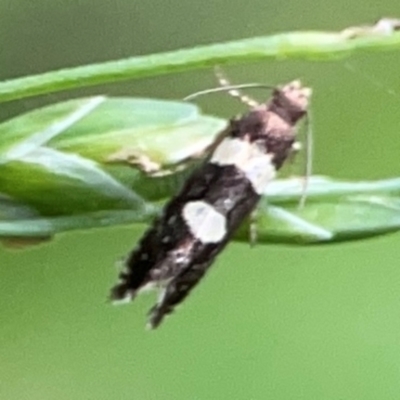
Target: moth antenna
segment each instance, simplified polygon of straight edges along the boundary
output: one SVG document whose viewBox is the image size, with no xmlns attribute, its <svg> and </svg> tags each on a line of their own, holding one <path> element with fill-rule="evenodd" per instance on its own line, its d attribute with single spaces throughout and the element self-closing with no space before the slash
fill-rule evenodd
<svg viewBox="0 0 400 400">
<path fill-rule="evenodd" d="M 214 67 L 214 72 L 220 86 L 226 88 L 231 96 L 237 98 L 243 103 L 252 108 L 259 106 L 259 103 L 255 100 L 249 96 L 242 94 L 239 89 L 228 89 L 230 87 L 232 87 L 232 85 L 227 77 L 223 71 L 221 67 L 217 66 Z"/>
<path fill-rule="evenodd" d="M 308 111 L 306 117 L 307 117 L 305 122 L 306 126 L 305 147 L 306 162 L 305 164 L 304 177 L 302 183 L 302 187 L 301 194 L 299 202 L 299 209 L 304 208 L 307 196 L 307 190 L 309 185 L 309 181 L 312 173 L 313 151 L 313 136 L 311 116 L 310 111 Z"/>
<path fill-rule="evenodd" d="M 219 87 L 202 90 L 189 95 L 183 98 L 184 101 L 189 101 L 201 96 L 214 93 L 230 91 L 234 90 L 247 88 L 248 89 L 252 88 L 265 89 L 274 89 L 274 87 L 273 86 L 257 83 L 250 83 L 246 84 L 242 84 Z"/>
</svg>

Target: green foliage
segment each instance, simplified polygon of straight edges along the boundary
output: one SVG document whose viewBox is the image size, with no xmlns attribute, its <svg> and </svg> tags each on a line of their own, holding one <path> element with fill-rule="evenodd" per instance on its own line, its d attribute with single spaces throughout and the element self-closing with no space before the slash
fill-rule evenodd
<svg viewBox="0 0 400 400">
<path fill-rule="evenodd" d="M 289 179 L 272 182 L 268 189 L 268 193 L 263 199 L 259 208 L 257 223 L 260 244 L 268 242 L 298 244 L 330 243 L 360 239 L 392 232 L 400 229 L 400 178 L 369 182 L 346 182 L 315 176 L 309 180 L 307 191 L 307 200 L 305 206 L 299 207 L 299 200 L 302 193 L 303 179 Z M 235 237 L 240 241 L 249 241 L 248 227 L 243 225 Z"/>
<path fill-rule="evenodd" d="M 61 231 L 136 222 L 149 222 L 159 211 L 160 205 L 175 192 L 196 160 L 204 156 L 207 149 L 226 124 L 225 120 L 200 114 L 195 105 L 179 102 L 125 98 L 108 98 L 100 96 L 61 103 L 25 114 L 0 125 L 0 237 L 8 239 L 45 239 Z M 294 32 L 199 47 L 62 70 L 0 83 L 0 101 L 4 101 L 102 83 L 162 74 L 219 64 L 274 58 L 299 58 L 326 59 L 347 55 L 356 50 L 400 48 L 400 32 L 396 32 L 399 21 L 385 20 L 385 25 L 361 28 L 350 28 L 341 32 Z M 307 203 L 300 209 L 298 205 L 303 187 L 300 180 L 283 180 L 272 183 L 259 210 L 258 221 L 259 242 L 304 243 L 330 242 L 354 239 L 390 232 L 400 228 L 399 205 L 400 183 L 398 179 L 365 183 L 350 183 L 314 177 L 309 181 Z M 248 222 L 237 233 L 237 240 L 248 240 Z"/>
<path fill-rule="evenodd" d="M 217 118 L 201 115 L 195 105 L 177 102 L 143 99 L 95 97 L 64 102 L 25 114 L 0 125 L 0 196 L 1 211 L 0 236 L 13 237 L 46 237 L 60 230 L 101 226 L 125 222 L 147 221 L 157 211 L 156 204 L 172 194 L 182 177 L 185 167 L 193 162 L 213 141 L 215 137 L 225 126 L 226 122 Z"/>
</svg>

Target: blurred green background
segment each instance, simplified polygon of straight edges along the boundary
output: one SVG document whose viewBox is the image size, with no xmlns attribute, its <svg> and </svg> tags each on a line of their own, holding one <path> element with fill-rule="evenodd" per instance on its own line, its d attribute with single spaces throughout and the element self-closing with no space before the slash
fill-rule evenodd
<svg viewBox="0 0 400 400">
<path fill-rule="evenodd" d="M 155 298 L 151 295 L 138 298 L 132 306 L 112 307 L 105 299 L 118 271 L 112 265 L 134 245 L 145 226 L 128 227 L 64 234 L 47 244 L 22 251 L 0 250 L 0 400 L 69 400 L 110 399 L 177 400 L 182 399 L 379 400 L 400 399 L 400 286 L 399 235 L 348 244 L 302 248 L 263 245 L 250 250 L 248 245 L 232 244 L 219 258 L 209 275 L 188 300 L 157 332 L 144 331 L 145 315 Z M 348 26 L 372 22 L 383 16 L 400 16 L 398 0 L 367 1 L 255 0 L 199 0 L 131 0 L 0 0 L 0 80 L 59 68 L 194 45 L 298 29 L 339 30 Z M 314 173 L 349 179 L 375 179 L 399 175 L 400 73 L 400 53 L 374 53 L 331 62 L 276 61 L 230 67 L 227 71 L 233 82 L 283 82 L 299 77 L 314 89 L 312 110 L 315 141 Z M 45 96 L 1 105 L 0 120 L 58 100 L 95 93 L 177 99 L 215 84 L 212 72 L 204 70 Z M 228 118 L 243 108 L 227 96 L 213 95 L 198 101 L 206 112 Z"/>
</svg>

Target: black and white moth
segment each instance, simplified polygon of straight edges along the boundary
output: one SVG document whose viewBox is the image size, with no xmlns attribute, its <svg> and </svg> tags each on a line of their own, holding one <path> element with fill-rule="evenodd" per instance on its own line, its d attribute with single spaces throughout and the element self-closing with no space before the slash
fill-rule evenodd
<svg viewBox="0 0 400 400">
<path fill-rule="evenodd" d="M 269 182 L 274 179 L 276 172 L 293 151 L 296 143 L 296 125 L 306 115 L 312 89 L 302 86 L 298 80 L 281 87 L 274 89 L 270 100 L 266 103 L 252 107 L 247 114 L 231 120 L 229 126 L 220 138 L 206 161 L 189 176 L 179 193 L 168 202 L 163 211 L 127 258 L 124 269 L 119 276 L 119 282 L 111 291 L 111 300 L 132 300 L 141 289 L 150 286 L 163 288 L 157 303 L 150 311 L 149 316 L 149 324 L 151 328 L 157 327 L 166 315 L 172 312 L 175 307 L 182 302 L 204 275 L 216 257 L 224 248 L 238 227 L 255 208 L 261 196 L 265 193 Z"/>
</svg>

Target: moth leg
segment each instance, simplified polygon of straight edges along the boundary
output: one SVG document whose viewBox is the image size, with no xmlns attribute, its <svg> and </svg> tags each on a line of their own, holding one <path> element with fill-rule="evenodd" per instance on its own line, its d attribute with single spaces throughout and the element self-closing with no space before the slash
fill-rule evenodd
<svg viewBox="0 0 400 400">
<path fill-rule="evenodd" d="M 250 247 L 254 247 L 257 243 L 258 235 L 257 225 L 257 221 L 258 209 L 256 208 L 250 213 L 249 232 L 249 241 Z"/>
<path fill-rule="evenodd" d="M 166 287 L 161 294 L 158 303 L 149 311 L 149 327 L 153 329 L 159 326 L 165 316 L 173 312 L 174 308 L 182 302 L 187 297 L 190 292 L 199 282 L 205 274 L 208 265 L 199 264 L 197 265 L 193 265 L 186 269 L 180 273 L 168 283 Z"/>
</svg>

